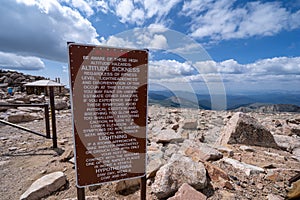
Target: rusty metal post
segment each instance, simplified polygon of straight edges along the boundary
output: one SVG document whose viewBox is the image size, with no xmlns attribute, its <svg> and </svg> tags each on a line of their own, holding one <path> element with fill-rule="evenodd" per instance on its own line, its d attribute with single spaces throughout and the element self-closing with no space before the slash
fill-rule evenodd
<svg viewBox="0 0 300 200">
<path fill-rule="evenodd" d="M 51 138 L 50 133 L 50 126 L 49 111 L 49 105 L 47 104 L 45 104 L 44 108 L 45 118 L 45 122 L 46 134 L 46 138 L 50 138 L 49 139 Z"/>
<path fill-rule="evenodd" d="M 142 178 L 141 176 L 141 181 L 140 185 L 141 191 L 140 193 L 141 195 L 140 199 L 142 200 L 146 200 L 146 176 L 145 174 Z"/>
<path fill-rule="evenodd" d="M 53 148 L 57 148 L 57 142 L 56 125 L 55 110 L 54 93 L 53 87 L 49 87 L 50 93 L 50 100 L 51 116 L 52 132 Z"/>
<path fill-rule="evenodd" d="M 77 187 L 77 200 L 85 200 L 85 190 L 86 189 L 82 188 Z"/>
</svg>

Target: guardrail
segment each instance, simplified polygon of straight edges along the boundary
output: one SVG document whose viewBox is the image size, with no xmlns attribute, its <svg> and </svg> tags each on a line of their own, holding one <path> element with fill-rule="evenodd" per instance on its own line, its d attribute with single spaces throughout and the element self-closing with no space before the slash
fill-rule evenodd
<svg viewBox="0 0 300 200">
<path fill-rule="evenodd" d="M 53 148 L 57 148 L 57 142 L 56 131 L 56 127 L 54 128 L 55 130 L 55 135 L 52 127 L 53 134 L 52 138 L 51 138 L 50 133 L 50 124 L 49 109 L 49 105 L 47 104 L 0 104 L 0 107 L 40 107 L 44 108 L 45 123 L 46 135 L 42 133 L 37 132 L 33 130 L 31 130 L 27 128 L 10 122 L 4 120 L 0 120 L 0 123 L 14 127 L 31 133 L 39 136 L 44 137 L 48 139 L 51 139 L 53 140 Z M 51 112 L 52 124 L 54 119 L 55 120 L 55 109 L 51 107 Z M 54 112 L 53 113 L 52 109 L 54 110 Z M 55 127 L 55 122 L 54 125 Z"/>
</svg>

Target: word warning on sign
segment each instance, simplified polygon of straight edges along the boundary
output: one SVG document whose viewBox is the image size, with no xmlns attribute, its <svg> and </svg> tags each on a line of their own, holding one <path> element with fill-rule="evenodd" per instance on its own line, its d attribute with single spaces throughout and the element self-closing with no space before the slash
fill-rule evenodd
<svg viewBox="0 0 300 200">
<path fill-rule="evenodd" d="M 73 43 L 69 45 L 69 60 L 72 101 L 73 123 L 73 132 L 75 144 L 75 150 L 77 182 L 77 186 L 80 187 L 102 183 L 144 176 L 145 172 L 146 158 L 146 135 L 147 111 L 148 52 L 144 50 L 137 50 L 95 46 L 82 45 Z"/>
</svg>

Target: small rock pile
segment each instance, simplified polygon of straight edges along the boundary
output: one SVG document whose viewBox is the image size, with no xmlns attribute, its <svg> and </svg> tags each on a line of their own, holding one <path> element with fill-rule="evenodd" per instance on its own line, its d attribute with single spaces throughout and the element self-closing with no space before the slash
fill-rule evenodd
<svg viewBox="0 0 300 200">
<path fill-rule="evenodd" d="M 25 82 L 31 82 L 39 80 L 41 80 L 45 79 L 44 77 L 40 76 L 27 75 L 19 72 L 13 71 L 8 71 L 0 69 L 0 84 L 4 84 L 8 86 L 9 87 L 16 87 L 20 86 Z"/>
</svg>

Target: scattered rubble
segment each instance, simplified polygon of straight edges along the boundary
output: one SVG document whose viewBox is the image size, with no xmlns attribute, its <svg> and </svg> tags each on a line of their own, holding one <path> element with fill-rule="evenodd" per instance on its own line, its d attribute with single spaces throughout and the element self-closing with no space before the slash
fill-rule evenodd
<svg viewBox="0 0 300 200">
<path fill-rule="evenodd" d="M 147 200 L 168 199 L 172 200 L 183 199 L 205 199 L 209 200 L 232 199 L 264 199 L 275 200 L 299 198 L 299 180 L 293 177 L 300 173 L 300 139 L 297 131 L 290 130 L 300 130 L 300 113 L 266 113 L 250 112 L 246 114 L 232 111 L 216 111 L 189 109 L 172 109 L 154 105 L 149 107 L 147 155 Z M 65 153 L 58 155 L 51 147 L 51 141 L 40 138 L 13 128 L 1 125 L 0 130 L 1 135 L 0 140 L 0 178 L 2 182 L 0 189 L 0 194 L 10 199 L 28 198 L 31 186 L 52 172 L 59 171 L 65 177 L 61 184 L 53 189 L 42 192 L 45 197 L 39 197 L 47 200 L 64 199 L 73 199 L 76 195 L 73 144 L 71 125 L 71 114 L 69 109 L 57 110 L 57 128 L 60 151 Z M 138 178 L 124 181 L 109 183 L 98 186 L 91 186 L 85 190 L 87 199 L 125 199 L 132 200 L 140 198 Z M 0 111 L 0 115 L 2 119 L 10 113 L 23 112 L 43 114 L 43 110 L 28 110 L 18 107 Z M 21 124 L 28 127 L 34 127 L 44 131 L 44 121 L 39 119 Z M 28 100 L 39 99 L 37 95 Z M 67 103 L 68 99 L 59 98 Z"/>
</svg>

